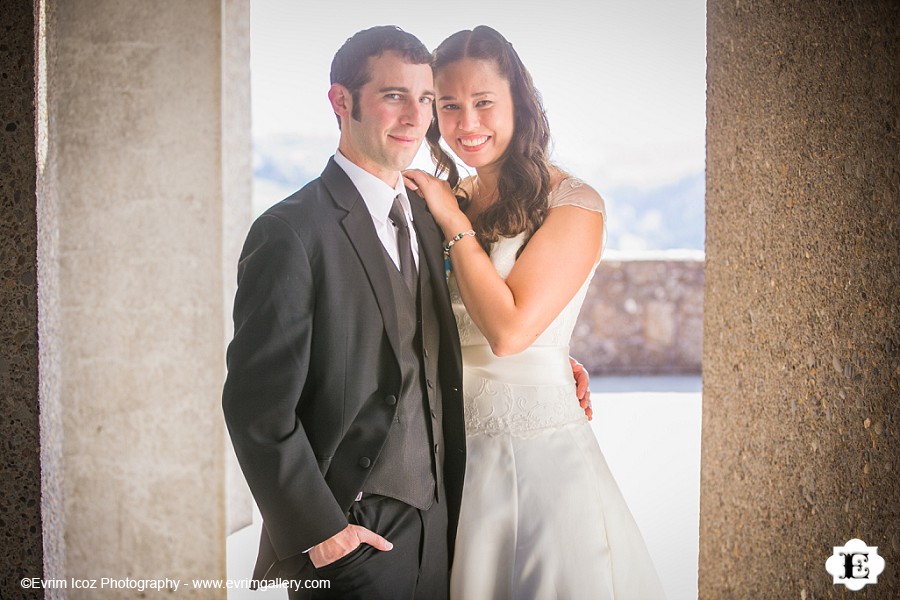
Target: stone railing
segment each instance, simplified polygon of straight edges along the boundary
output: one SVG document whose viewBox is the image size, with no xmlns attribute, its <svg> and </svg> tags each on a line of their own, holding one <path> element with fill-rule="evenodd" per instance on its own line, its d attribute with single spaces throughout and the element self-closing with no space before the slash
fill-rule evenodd
<svg viewBox="0 0 900 600">
<path fill-rule="evenodd" d="M 703 252 L 682 250 L 635 254 L 608 252 L 595 274 L 576 326 L 571 345 L 571 354 L 585 364 L 593 375 L 666 374 L 700 373 L 702 353 L 704 258 Z"/>
</svg>

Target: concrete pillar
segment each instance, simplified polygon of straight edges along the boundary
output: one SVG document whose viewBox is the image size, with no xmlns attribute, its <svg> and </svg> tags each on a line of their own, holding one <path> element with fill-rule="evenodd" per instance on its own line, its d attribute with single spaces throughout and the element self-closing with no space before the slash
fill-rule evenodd
<svg viewBox="0 0 900 600">
<path fill-rule="evenodd" d="M 56 52 L 50 61 L 49 112 L 56 128 L 49 141 L 58 158 L 56 187 L 59 197 L 60 331 L 64 433 L 66 576 L 78 578 L 225 578 L 225 432 L 220 407 L 227 319 L 236 257 L 235 242 L 246 230 L 240 213 L 230 213 L 230 205 L 249 204 L 249 93 L 240 89 L 248 83 L 247 0 L 51 2 L 56 12 L 50 31 Z M 110 597 L 135 597 L 134 589 L 106 593 Z M 180 595 L 211 597 L 209 593 L 182 589 Z M 69 592 L 66 597 L 93 597 L 90 591 Z"/>
<path fill-rule="evenodd" d="M 223 194 L 222 231 L 222 304 L 225 308 L 222 315 L 226 346 L 233 336 L 232 308 L 237 286 L 237 264 L 246 234 L 252 219 L 252 168 L 250 59 L 250 0 L 223 0 L 222 131 Z M 223 430 L 226 459 L 226 530 L 229 534 L 252 523 L 253 501 L 249 488 L 237 462 L 230 440 Z"/>
<path fill-rule="evenodd" d="M 900 4 L 890 0 L 868 2 L 708 0 L 707 214 L 703 380 L 703 418 L 699 589 L 701 598 L 802 598 L 846 597 L 844 586 L 835 586 L 824 566 L 833 549 L 856 537 L 878 548 L 888 565 L 876 585 L 866 587 L 859 597 L 899 597 L 900 588 L 900 512 L 897 495 L 900 412 L 900 171 L 897 163 L 900 128 L 898 89 Z"/>
<path fill-rule="evenodd" d="M 22 578 L 62 578 L 64 573 L 64 552 L 63 535 L 64 512 L 61 471 L 62 426 L 60 412 L 59 349 L 55 338 L 59 315 L 56 229 L 57 213 L 52 181 L 56 159 L 47 151 L 48 124 L 46 109 L 46 63 L 45 4 L 4 0 L 0 4 L 4 30 L 0 42 L 0 242 L 0 415 L 0 549 L 0 598 L 36 597 L 36 593 L 21 586 Z M 61 597 L 55 591 L 48 598 Z"/>
</svg>

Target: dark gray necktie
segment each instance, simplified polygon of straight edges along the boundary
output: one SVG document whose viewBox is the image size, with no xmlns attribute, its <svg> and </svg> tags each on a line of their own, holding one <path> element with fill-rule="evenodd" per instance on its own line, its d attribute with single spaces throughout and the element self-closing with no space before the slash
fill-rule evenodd
<svg viewBox="0 0 900 600">
<path fill-rule="evenodd" d="M 410 235 L 408 225 L 404 211 L 400 202 L 400 197 L 399 193 L 395 198 L 389 213 L 389 218 L 397 229 L 398 235 L 398 250 L 400 265 L 400 272 L 412 296 L 415 297 L 417 284 L 418 274 L 413 258 L 412 253 Z"/>
</svg>

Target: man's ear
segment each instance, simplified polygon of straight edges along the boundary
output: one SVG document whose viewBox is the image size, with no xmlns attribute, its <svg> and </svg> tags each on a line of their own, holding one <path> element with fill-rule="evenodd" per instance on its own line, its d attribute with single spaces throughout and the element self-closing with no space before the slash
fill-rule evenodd
<svg viewBox="0 0 900 600">
<path fill-rule="evenodd" d="M 341 119 L 349 119 L 352 109 L 352 95 L 347 87 L 337 83 L 331 85 L 328 93 L 328 97 L 331 103 L 334 113 Z"/>
</svg>

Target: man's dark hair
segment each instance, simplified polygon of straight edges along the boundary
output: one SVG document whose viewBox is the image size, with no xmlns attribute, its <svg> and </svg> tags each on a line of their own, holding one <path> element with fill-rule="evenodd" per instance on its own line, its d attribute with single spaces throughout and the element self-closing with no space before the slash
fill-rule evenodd
<svg viewBox="0 0 900 600">
<path fill-rule="evenodd" d="M 351 116 L 356 120 L 360 120 L 359 91 L 370 79 L 369 58 L 377 57 L 388 51 L 396 52 L 409 64 L 430 64 L 431 54 L 421 41 L 413 35 L 393 25 L 377 26 L 358 32 L 347 40 L 336 53 L 331 64 L 330 81 L 345 86 L 351 93 L 353 101 Z"/>
</svg>

